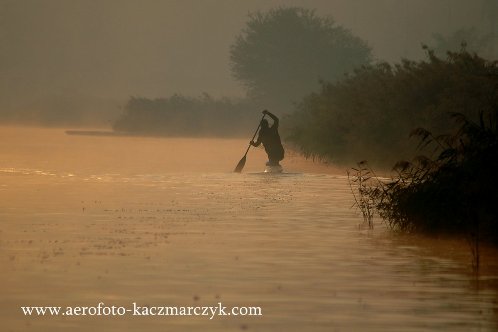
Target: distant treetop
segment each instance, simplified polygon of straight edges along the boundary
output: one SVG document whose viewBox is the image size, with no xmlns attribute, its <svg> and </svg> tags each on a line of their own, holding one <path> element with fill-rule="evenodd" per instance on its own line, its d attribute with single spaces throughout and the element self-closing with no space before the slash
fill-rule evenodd
<svg viewBox="0 0 498 332">
<path fill-rule="evenodd" d="M 281 105 L 288 105 L 293 101 L 299 100 L 303 96 L 320 88 L 319 81 L 335 81 L 354 68 L 371 62 L 371 50 L 367 43 L 355 36 L 348 30 L 334 23 L 333 19 L 329 16 L 323 17 L 317 16 L 314 10 L 296 7 L 271 9 L 267 12 L 256 12 L 250 14 L 245 28 L 236 38 L 230 49 L 232 75 L 247 87 L 249 96 L 267 102 L 271 102 Z"/>
</svg>

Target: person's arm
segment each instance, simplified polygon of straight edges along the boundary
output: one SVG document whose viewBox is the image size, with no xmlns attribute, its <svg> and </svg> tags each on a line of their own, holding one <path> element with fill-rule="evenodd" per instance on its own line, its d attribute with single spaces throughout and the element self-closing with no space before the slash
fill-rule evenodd
<svg viewBox="0 0 498 332">
<path fill-rule="evenodd" d="M 258 140 L 257 138 L 256 142 L 252 141 L 250 143 L 252 146 L 257 147 L 261 144 L 261 135 L 258 135 Z"/>
<path fill-rule="evenodd" d="M 273 123 L 272 127 L 274 127 L 278 129 L 279 123 L 279 119 L 275 115 L 270 112 L 266 110 L 265 109 L 262 113 L 271 117 L 273 121 Z"/>
</svg>

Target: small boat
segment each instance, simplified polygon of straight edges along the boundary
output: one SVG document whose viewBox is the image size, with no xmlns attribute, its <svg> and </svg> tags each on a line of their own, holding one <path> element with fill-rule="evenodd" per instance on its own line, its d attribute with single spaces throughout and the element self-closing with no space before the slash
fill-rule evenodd
<svg viewBox="0 0 498 332">
<path fill-rule="evenodd" d="M 265 173 L 282 173 L 283 171 L 283 169 L 281 165 L 266 165 L 264 172 Z"/>
</svg>

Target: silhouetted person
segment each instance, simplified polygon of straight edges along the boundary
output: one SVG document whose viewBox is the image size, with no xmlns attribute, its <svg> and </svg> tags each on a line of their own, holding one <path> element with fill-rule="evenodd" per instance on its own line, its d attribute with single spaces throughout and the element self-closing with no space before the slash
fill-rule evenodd
<svg viewBox="0 0 498 332">
<path fill-rule="evenodd" d="M 265 109 L 262 113 L 271 117 L 273 121 L 273 123 L 271 127 L 266 119 L 261 119 L 261 126 L 258 137 L 256 142 L 252 141 L 249 143 L 257 148 L 262 142 L 269 159 L 267 166 L 279 166 L 279 162 L 284 159 L 284 149 L 282 145 L 280 137 L 278 132 L 279 120 L 275 115 L 266 110 Z"/>
</svg>

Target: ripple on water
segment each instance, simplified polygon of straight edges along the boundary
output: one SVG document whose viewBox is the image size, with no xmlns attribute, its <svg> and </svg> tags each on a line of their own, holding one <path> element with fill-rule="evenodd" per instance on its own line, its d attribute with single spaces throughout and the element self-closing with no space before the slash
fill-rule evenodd
<svg viewBox="0 0 498 332">
<path fill-rule="evenodd" d="M 306 174 L 287 174 L 276 176 L 224 173 L 179 173 L 122 175 L 118 173 L 49 172 L 21 169 L 1 169 L 3 183 L 10 191 L 0 190 L 2 205 L 1 243 L 3 272 L 0 277 L 3 309 L 0 316 L 7 329 L 19 330 L 26 318 L 20 316 L 16 309 L 20 304 L 73 305 L 94 305 L 100 301 L 113 305 L 129 305 L 133 302 L 151 305 L 214 305 L 220 300 L 226 305 L 249 305 L 263 307 L 264 317 L 220 319 L 211 321 L 192 319 L 135 319 L 129 316 L 115 321 L 89 318 L 85 320 L 29 319 L 31 325 L 48 331 L 59 328 L 121 330 L 139 328 L 144 331 L 164 328 L 201 331 L 209 324 L 209 330 L 240 329 L 241 324 L 251 331 L 494 331 L 496 327 L 497 294 L 495 288 L 476 288 L 468 271 L 468 256 L 465 248 L 450 257 L 437 248 L 448 248 L 439 240 L 413 240 L 393 235 L 379 222 L 373 231 L 359 228 L 361 218 L 352 208 L 352 200 L 346 178 L 342 176 Z M 483 275 L 483 280 L 495 278 L 496 274 Z"/>
</svg>

